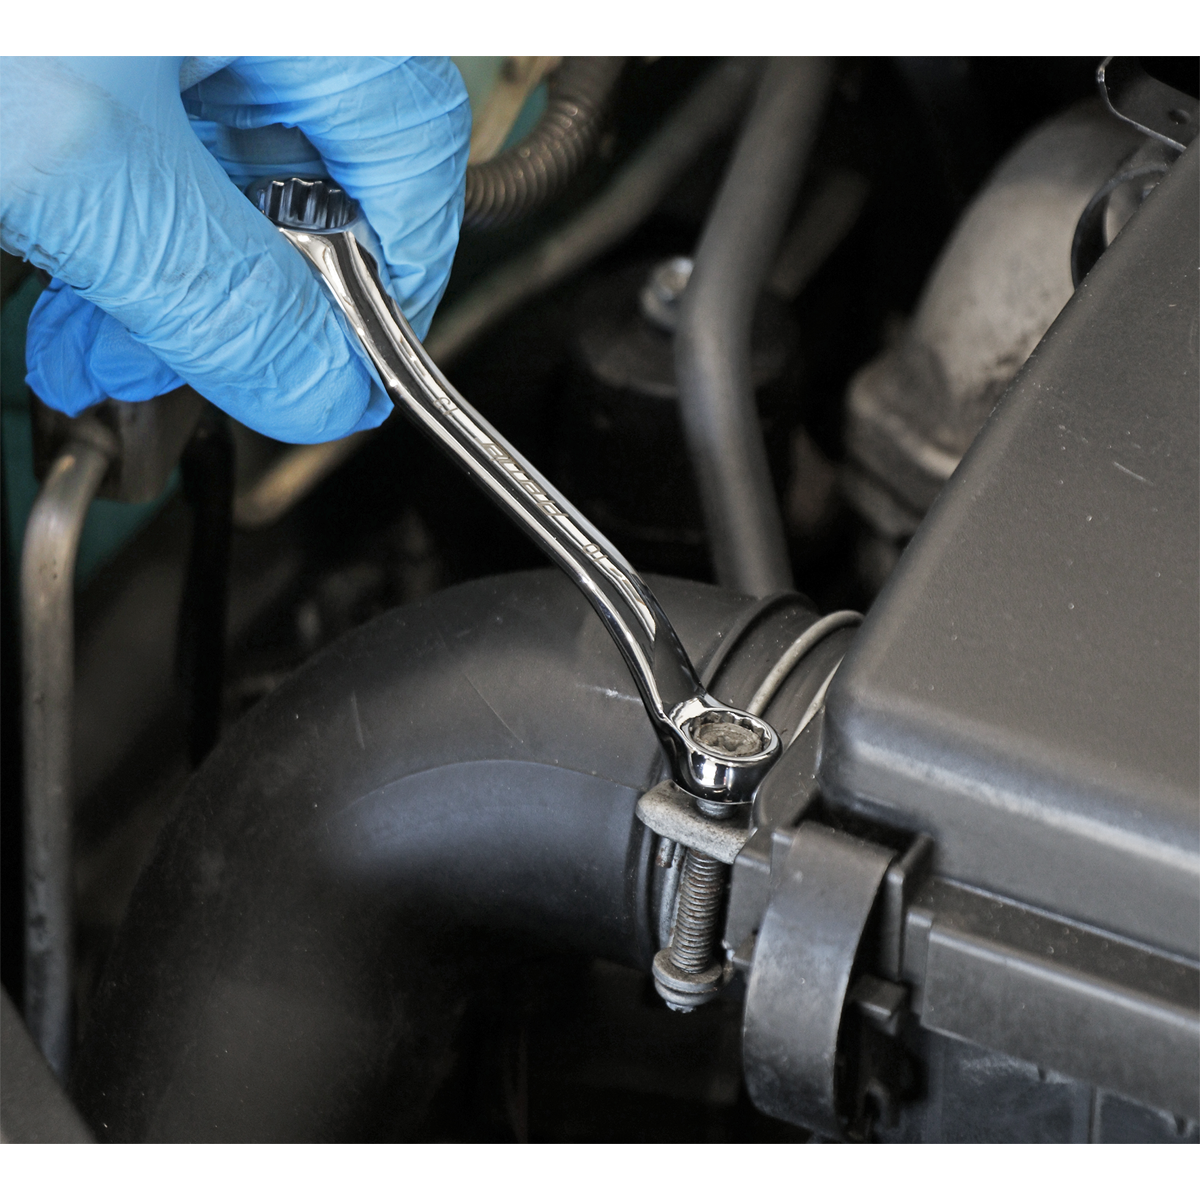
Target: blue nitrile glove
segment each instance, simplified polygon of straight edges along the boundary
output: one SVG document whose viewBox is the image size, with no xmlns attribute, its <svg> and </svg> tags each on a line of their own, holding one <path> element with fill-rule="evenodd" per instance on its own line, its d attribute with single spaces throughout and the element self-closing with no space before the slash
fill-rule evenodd
<svg viewBox="0 0 1200 1200">
<path fill-rule="evenodd" d="M 17 58 L 0 63 L 0 231 L 4 247 L 54 276 L 31 316 L 27 348 L 28 382 L 42 400 L 70 414 L 106 398 L 144 400 L 186 382 L 243 423 L 286 442 L 319 442 L 380 424 L 391 407 L 302 258 L 238 190 L 253 178 L 280 171 L 329 174 L 359 201 L 384 250 L 383 279 L 421 337 L 446 284 L 459 232 L 470 121 L 465 87 L 448 58 L 37 59 Z"/>
</svg>

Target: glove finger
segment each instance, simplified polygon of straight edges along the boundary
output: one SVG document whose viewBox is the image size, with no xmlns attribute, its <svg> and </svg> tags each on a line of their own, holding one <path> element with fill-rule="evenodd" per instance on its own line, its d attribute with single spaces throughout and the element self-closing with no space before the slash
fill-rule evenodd
<svg viewBox="0 0 1200 1200">
<path fill-rule="evenodd" d="M 181 387 L 183 380 L 147 347 L 135 340 L 124 326 L 57 279 L 39 296 L 28 321 L 26 348 L 27 383 L 39 398 L 72 416 L 107 398 L 128 401 L 143 401 Z"/>
<path fill-rule="evenodd" d="M 213 121 L 191 118 L 191 128 L 240 190 L 263 176 L 292 177 L 328 177 L 328 171 L 321 156 L 300 130 L 277 124 L 248 129 L 239 129 Z"/>
<path fill-rule="evenodd" d="M 178 61 L 135 59 L 120 63 L 56 62 L 23 72 L 9 63 L 3 71 L 6 112 L 3 222 L 5 245 L 45 268 L 125 326 L 130 335 L 204 395 L 241 421 L 273 437 L 296 442 L 324 441 L 379 422 L 386 413 L 372 397 L 371 376 L 348 343 L 328 301 L 302 259 L 229 180 L 191 131 L 178 94 Z"/>
<path fill-rule="evenodd" d="M 384 250 L 386 282 L 419 336 L 424 336 L 447 283 L 461 224 L 465 171 L 470 132 L 470 109 L 462 79 L 449 59 L 242 58 L 189 91 L 187 104 L 194 115 L 239 129 L 281 124 L 299 128 L 321 155 L 331 176 L 359 201 Z"/>
</svg>

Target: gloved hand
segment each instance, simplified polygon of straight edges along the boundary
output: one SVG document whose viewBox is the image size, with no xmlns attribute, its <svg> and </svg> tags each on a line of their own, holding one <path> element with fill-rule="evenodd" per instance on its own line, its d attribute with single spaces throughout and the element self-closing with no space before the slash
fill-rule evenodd
<svg viewBox="0 0 1200 1200">
<path fill-rule="evenodd" d="M 424 336 L 449 274 L 461 220 L 470 119 L 465 87 L 449 59 L 321 58 L 174 59 L 13 59 L 0 66 L 0 232 L 5 250 L 28 259 L 55 277 L 32 312 L 27 342 L 28 382 L 45 402 L 71 415 L 103 399 L 144 400 L 187 382 L 229 414 L 263 433 L 288 442 L 319 442 L 378 425 L 392 408 L 368 365 L 348 340 L 322 288 L 297 252 L 239 191 L 239 186 L 276 171 L 329 175 L 359 201 L 385 252 L 381 275 L 420 337 Z"/>
</svg>

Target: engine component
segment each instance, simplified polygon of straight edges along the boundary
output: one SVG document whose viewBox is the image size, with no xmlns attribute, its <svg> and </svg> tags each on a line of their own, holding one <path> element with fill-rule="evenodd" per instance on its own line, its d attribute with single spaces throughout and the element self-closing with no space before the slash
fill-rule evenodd
<svg viewBox="0 0 1200 1200">
<path fill-rule="evenodd" d="M 790 587 L 791 577 L 783 529 L 756 414 L 751 359 L 751 329 L 755 307 L 788 219 L 829 88 L 830 68 L 823 60 L 777 59 L 767 68 L 695 255 L 695 266 L 681 304 L 676 342 L 676 362 L 684 429 L 701 495 L 717 582 L 755 596 Z"/>
<path fill-rule="evenodd" d="M 854 376 L 847 394 L 846 438 L 853 465 L 842 477 L 848 499 L 886 541 L 909 537 L 967 449 L 1003 391 L 1072 294 L 1071 247 L 1081 212 L 1142 140 L 1135 131 L 1113 119 L 1091 101 L 1045 123 L 1023 140 L 998 168 L 962 218 L 929 279 L 910 325 L 897 344 Z"/>
<path fill-rule="evenodd" d="M 701 501 L 683 434 L 672 335 L 691 266 L 689 258 L 635 263 L 599 280 L 579 297 L 574 355 L 563 386 L 556 430 L 555 477 L 588 517 L 620 546 L 630 559 L 647 570 L 701 578 L 711 575 L 711 558 Z M 779 394 L 795 341 L 795 323 L 782 300 L 765 293 L 759 299 L 753 327 L 750 370 L 755 397 L 755 420 L 771 421 L 781 407 Z"/>
<path fill-rule="evenodd" d="M 90 504 L 96 496 L 136 503 L 158 498 L 182 456 L 185 489 L 195 512 L 192 559 L 180 620 L 177 665 L 191 704 L 193 760 L 198 762 L 216 741 L 220 715 L 232 485 L 232 448 L 223 419 L 203 415 L 204 400 L 186 386 L 142 404 L 107 401 L 75 419 L 52 411 L 34 397 L 35 463 L 42 459 L 44 482 L 28 522 L 21 569 L 24 694 L 26 961 L 25 1011 L 30 1030 L 57 1074 L 65 1078 L 72 1039 L 72 995 L 74 911 L 72 753 L 74 706 L 74 580 L 79 541 Z"/>
<path fill-rule="evenodd" d="M 998 411 L 986 435 L 923 527 L 830 693 L 822 783 L 846 802 L 857 796 L 935 835 L 940 867 L 959 878 L 1191 957 L 1200 952 L 1200 935 L 1190 910 L 1200 882 L 1200 849 L 1194 822 L 1197 790 L 1197 524 L 1195 291 L 1197 149 L 1178 161 L 1080 289 Z M 917 779 L 914 764 L 939 764 Z M 983 559 L 971 547 L 994 547 Z"/>
<path fill-rule="evenodd" d="M 904 837 L 877 825 L 869 838 L 837 829 L 846 816 L 824 807 L 806 782 L 808 753 L 780 765 L 784 778 L 802 785 L 790 808 L 755 806 L 759 825 L 735 860 L 726 945 L 753 927 L 732 960 L 748 974 L 743 1049 L 748 1088 L 760 1108 L 836 1138 L 941 1140 L 937 1114 L 945 1099 L 936 1091 L 921 1098 L 914 1058 L 928 1059 L 939 1036 L 964 1039 L 1000 1059 L 1036 1064 L 1038 1079 L 1053 1071 L 1072 1090 L 1067 1103 L 1096 1113 L 1108 1105 L 1141 1111 L 1148 1126 L 1166 1118 L 1153 1140 L 1196 1140 L 1200 975 L 1195 964 L 997 896 L 947 881 L 933 863 L 934 840 L 920 834 L 902 851 Z M 1067 1131 L 1068 1140 L 1122 1140 L 1118 1118 L 1111 1138 L 1095 1130 Z M 777 802 L 783 782 L 773 775 Z"/>
<path fill-rule="evenodd" d="M 876 903 L 876 896 L 893 856 L 892 851 L 807 821 L 772 851 L 782 860 L 772 874 L 772 898 L 758 932 L 746 1001 L 743 1044 L 744 1066 L 750 1096 L 761 1110 L 830 1136 L 843 1136 L 839 1052 L 844 1012 L 864 931 Z"/>
<path fill-rule="evenodd" d="M 528 215 L 559 194 L 589 156 L 597 140 L 605 103 L 624 66 L 624 58 L 581 57 L 565 59 L 550 76 L 546 109 L 533 130 L 517 144 L 486 161 L 468 165 L 463 218 L 464 228 L 485 230 L 502 227 Z"/>
<path fill-rule="evenodd" d="M 256 706 L 222 741 L 193 777 L 138 886 L 91 1011 L 72 1086 L 84 1115 L 104 1140 L 341 1140 L 421 1137 L 434 1097 L 453 1069 L 455 1036 L 469 996 L 527 946 L 600 955 L 647 969 L 661 939 L 654 907 L 668 873 L 653 865 L 653 838 L 635 817 L 637 799 L 663 775 L 662 759 L 619 654 L 576 590 L 558 572 L 545 570 L 464 584 L 419 604 L 393 610 L 335 643 Z M 758 606 L 709 586 L 664 579 L 655 583 L 685 643 L 718 696 L 742 702 L 815 616 L 797 596 L 781 596 Z M 792 730 L 842 643 L 818 647 L 785 682 L 769 710 L 779 729 Z"/>
<path fill-rule="evenodd" d="M 1147 199 L 1056 321 L 917 534 L 829 692 L 820 789 L 838 808 L 933 837 L 936 875 L 959 882 L 947 893 L 939 883 L 906 917 L 902 959 L 923 1024 L 1070 1074 L 1195 1121 L 1200 1103 L 1200 969 L 1197 731 L 1200 727 L 1197 529 L 1197 290 L 1200 149 L 1193 145 Z"/>
<path fill-rule="evenodd" d="M 629 563 L 549 482 L 518 456 L 441 374 L 379 282 L 373 264 L 349 229 L 358 218 L 355 204 L 345 192 L 327 181 L 263 181 L 252 188 L 253 199 L 319 273 L 393 399 L 580 587 L 623 654 L 678 783 L 699 798 L 720 804 L 745 802 L 778 756 L 779 737 L 763 719 L 721 705 L 708 695 L 660 605 Z"/>
</svg>

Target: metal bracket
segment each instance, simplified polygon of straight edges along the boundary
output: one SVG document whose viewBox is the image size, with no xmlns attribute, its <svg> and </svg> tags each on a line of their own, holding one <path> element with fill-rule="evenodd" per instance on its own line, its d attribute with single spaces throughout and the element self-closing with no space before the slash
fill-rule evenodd
<svg viewBox="0 0 1200 1200">
<path fill-rule="evenodd" d="M 1097 83 L 1106 106 L 1117 117 L 1180 154 L 1197 135 L 1200 101 L 1150 76 L 1135 57 L 1108 57 L 1103 60 L 1097 70 Z"/>
<path fill-rule="evenodd" d="M 665 780 L 643 795 L 637 802 L 637 816 L 649 829 L 668 841 L 709 856 L 724 864 L 732 864 L 749 836 L 748 827 L 708 818 L 696 809 L 694 798 L 671 780 Z"/>
</svg>

